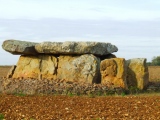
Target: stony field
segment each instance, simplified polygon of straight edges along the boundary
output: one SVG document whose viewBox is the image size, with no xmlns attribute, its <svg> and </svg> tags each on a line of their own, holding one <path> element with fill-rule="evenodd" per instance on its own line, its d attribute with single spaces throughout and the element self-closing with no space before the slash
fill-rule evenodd
<svg viewBox="0 0 160 120">
<path fill-rule="evenodd" d="M 75 120 L 73 119 L 80 120 L 159 120 L 160 118 L 159 113 L 160 115 L 160 96 L 123 96 L 125 97 L 120 96 L 101 97 L 94 97 L 96 98 L 82 96 L 76 97 L 78 96 L 72 96 L 74 97 L 68 96 L 25 96 L 1 95 L 0 98 L 0 111 L 4 116 L 6 120 L 61 120 L 59 119 L 66 120 Z"/>
<path fill-rule="evenodd" d="M 0 94 L 0 120 L 4 118 L 6 120 L 61 120 L 59 119 L 69 120 L 67 119 L 74 120 L 74 119 L 78 120 L 82 119 L 87 120 L 124 120 L 159 120 L 160 118 L 159 113 L 160 115 L 160 93 L 145 94 L 139 95 L 123 95 L 125 94 L 110 96 L 90 96 L 92 95 L 84 96 L 74 96 L 70 94 L 64 96 L 56 95 L 41 95 L 27 96 L 24 94 L 19 93 L 19 94 L 12 95 Z M 149 67 L 150 81 L 155 82 L 155 83 L 160 81 L 160 67 Z M 7 73 L 10 68 L 9 66 L 0 66 L 0 77 L 6 76 Z"/>
</svg>

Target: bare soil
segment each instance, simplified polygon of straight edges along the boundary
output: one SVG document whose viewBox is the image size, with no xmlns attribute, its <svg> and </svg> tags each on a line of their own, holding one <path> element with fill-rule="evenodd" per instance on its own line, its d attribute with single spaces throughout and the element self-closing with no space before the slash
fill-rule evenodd
<svg viewBox="0 0 160 120">
<path fill-rule="evenodd" d="M 72 96 L 74 97 L 66 96 L 24 96 L 26 97 L 11 95 L 1 95 L 0 98 L 0 113 L 3 114 L 6 120 L 58 120 L 62 119 L 63 120 L 114 120 L 160 120 L 160 96 L 127 96 L 123 97 L 121 96 L 117 97 L 115 96 L 101 97 L 97 97 L 93 98 L 82 96 Z"/>
<path fill-rule="evenodd" d="M 160 120 L 160 93 L 156 93 L 158 94 L 146 95 L 140 95 L 114 96 L 95 97 L 91 96 L 66 96 L 42 95 L 26 96 L 23 94 L 10 95 L 4 94 L 0 94 L 0 120 L 3 116 L 4 114 L 4 119 L 7 120 L 61 120 L 59 119 L 66 120 L 84 120 L 139 120 Z M 158 70 L 160 74 L 160 69 L 159 67 L 151 68 L 151 70 L 149 66 L 149 70 L 150 74 L 154 74 L 155 75 L 150 75 L 150 80 L 154 81 L 153 77 L 154 78 L 156 78 L 157 82 L 160 78 L 160 77 L 158 73 Z M 4 67 L 0 67 L 0 77 L 2 77 L 6 75 L 6 73 L 9 69 L 8 65 Z"/>
<path fill-rule="evenodd" d="M 6 77 L 9 70 L 10 70 L 11 66 L 0 66 L 0 77 Z"/>
</svg>

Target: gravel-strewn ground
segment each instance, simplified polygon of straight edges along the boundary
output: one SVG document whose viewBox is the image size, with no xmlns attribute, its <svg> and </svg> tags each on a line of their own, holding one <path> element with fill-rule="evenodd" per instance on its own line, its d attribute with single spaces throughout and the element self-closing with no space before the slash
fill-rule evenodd
<svg viewBox="0 0 160 120">
<path fill-rule="evenodd" d="M 98 97 L 92 98 L 88 96 L 33 96 L 27 96 L 5 95 L 1 94 L 0 97 L 0 113 L 4 115 L 5 120 L 61 120 L 59 119 L 66 120 L 83 120 L 81 119 L 88 120 L 141 120 L 160 120 L 160 95 L 152 96 L 116 96 Z"/>
<path fill-rule="evenodd" d="M 87 83 L 71 82 L 63 80 L 51 80 L 43 79 L 45 80 L 29 79 L 14 79 L 0 78 L 0 92 L 9 94 L 20 93 L 31 95 L 38 94 L 60 94 L 65 95 L 69 94 L 78 95 L 88 95 L 92 94 L 97 95 L 106 95 L 117 94 L 121 94 L 127 92 L 123 88 L 117 87 L 111 84 L 101 85 L 103 84 L 91 84 Z"/>
</svg>

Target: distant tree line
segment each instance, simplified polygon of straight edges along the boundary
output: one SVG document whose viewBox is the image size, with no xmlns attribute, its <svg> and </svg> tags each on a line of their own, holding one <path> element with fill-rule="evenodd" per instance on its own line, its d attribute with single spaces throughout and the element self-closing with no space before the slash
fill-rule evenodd
<svg viewBox="0 0 160 120">
<path fill-rule="evenodd" d="M 152 61 L 147 63 L 147 65 L 152 66 L 160 66 L 160 56 L 156 56 L 158 57 L 153 57 Z"/>
</svg>

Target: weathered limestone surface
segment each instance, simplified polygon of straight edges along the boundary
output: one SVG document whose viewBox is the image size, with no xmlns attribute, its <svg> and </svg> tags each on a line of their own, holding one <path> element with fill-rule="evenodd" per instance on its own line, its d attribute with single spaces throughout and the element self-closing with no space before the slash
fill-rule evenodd
<svg viewBox="0 0 160 120">
<path fill-rule="evenodd" d="M 139 88 L 139 89 L 143 89 L 147 87 L 149 81 L 149 77 L 148 68 L 146 63 L 146 59 L 144 58 L 137 58 L 133 59 L 127 60 L 127 64 L 128 68 L 127 73 L 127 82 L 128 86 L 131 86 Z"/>
<path fill-rule="evenodd" d="M 97 83 L 101 80 L 97 78 L 100 77 L 100 59 L 90 54 L 85 54 L 87 55 L 75 56 L 64 56 L 66 55 L 61 56 L 58 58 L 54 56 L 49 55 L 29 56 L 21 56 L 17 64 L 17 66 L 12 77 L 13 78 L 25 78 L 44 79 L 51 79 L 55 80 L 56 79 L 75 82 L 93 83 Z"/>
<path fill-rule="evenodd" d="M 58 62 L 57 58 L 54 56 L 50 56 L 44 55 L 40 57 L 41 59 L 40 69 L 42 80 L 44 78 L 51 79 L 55 79 L 56 77 L 57 72 Z"/>
<path fill-rule="evenodd" d="M 99 80 L 98 78 L 100 74 L 100 59 L 96 57 L 95 56 L 90 54 L 85 54 L 87 55 L 75 56 L 60 56 L 59 59 L 57 77 L 59 79 L 63 79 L 67 81 L 78 82 L 91 83 L 95 83 L 99 82 Z"/>
<path fill-rule="evenodd" d="M 46 42 L 40 43 L 35 45 L 35 48 L 38 53 L 53 54 L 68 54 L 72 55 L 77 54 L 77 55 L 86 54 L 92 54 L 102 56 L 100 55 L 105 55 L 115 52 L 119 51 L 118 50 L 118 48 L 114 45 L 113 45 L 110 43 L 93 42 L 76 42 L 68 41 L 66 42 Z"/>
<path fill-rule="evenodd" d="M 38 43 L 24 41 L 16 40 L 5 40 L 2 45 L 2 48 L 6 51 L 12 53 L 10 54 L 21 55 L 33 55 L 37 54 L 36 50 L 35 49 L 35 45 Z"/>
<path fill-rule="evenodd" d="M 128 89 L 127 83 L 126 80 L 126 73 L 127 67 L 126 69 L 125 59 L 123 58 L 111 58 L 113 59 L 108 59 L 101 61 L 100 69 L 101 75 L 101 83 L 104 84 L 113 84 L 113 85 L 118 87 L 122 87 L 126 89 Z"/>
<path fill-rule="evenodd" d="M 40 55 L 38 56 L 21 56 L 17 64 L 17 66 L 15 70 L 12 78 L 32 78 L 39 79 L 37 78 L 41 79 L 45 78 L 48 79 L 52 79 L 56 78 L 56 74 L 57 64 L 58 64 L 57 62 L 57 58 L 53 56 L 45 55 Z"/>
</svg>

